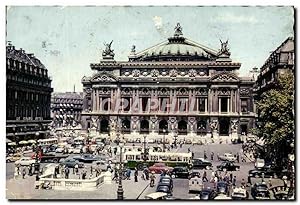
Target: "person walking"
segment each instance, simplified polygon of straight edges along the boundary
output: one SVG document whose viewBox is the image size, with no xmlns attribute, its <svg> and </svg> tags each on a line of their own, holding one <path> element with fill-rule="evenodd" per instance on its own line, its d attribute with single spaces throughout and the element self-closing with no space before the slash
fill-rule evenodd
<svg viewBox="0 0 300 205">
<path fill-rule="evenodd" d="M 75 169 L 75 174 L 78 175 L 79 173 L 79 166 L 77 162 L 74 167 Z"/>
<path fill-rule="evenodd" d="M 272 186 L 272 176 L 271 175 L 269 179 L 268 182 L 269 190 Z"/>
<path fill-rule="evenodd" d="M 65 172 L 65 179 L 69 179 L 69 175 L 70 171 L 68 167 L 66 165 Z"/>
<path fill-rule="evenodd" d="M 234 189 L 236 186 L 236 179 L 237 181 L 236 176 L 234 176 L 232 180 L 232 184 Z"/>
<path fill-rule="evenodd" d="M 207 158 L 206 151 L 204 149 L 204 158 L 206 161 Z"/>
<path fill-rule="evenodd" d="M 245 182 L 244 177 L 241 182 L 241 187 L 243 188 L 247 187 L 245 185 Z"/>
<path fill-rule="evenodd" d="M 128 180 L 132 180 L 130 179 L 131 173 L 131 171 L 128 167 L 126 173 L 126 179 Z"/>
<path fill-rule="evenodd" d="M 86 179 L 87 171 L 85 167 L 82 172 L 82 179 L 85 180 Z"/>
<path fill-rule="evenodd" d="M 215 173 L 212 169 L 211 176 L 211 180 L 209 181 L 213 182 L 214 181 Z"/>
<path fill-rule="evenodd" d="M 155 183 L 155 178 L 156 178 L 153 171 L 152 173 L 151 171 L 150 180 L 150 187 L 153 187 Z"/>
<path fill-rule="evenodd" d="M 26 170 L 24 166 L 22 170 L 22 178 L 25 179 L 26 174 Z"/>
<path fill-rule="evenodd" d="M 237 163 L 239 163 L 239 157 L 240 159 L 239 154 L 238 152 L 236 155 L 237 156 L 236 160 L 237 158 Z"/>
<path fill-rule="evenodd" d="M 135 170 L 134 174 L 135 180 L 135 182 L 138 182 L 138 171 L 136 167 Z"/>
<path fill-rule="evenodd" d="M 207 175 L 206 171 L 204 171 L 202 178 L 202 180 L 203 182 L 208 182 Z M 204 181 L 204 180 L 205 180 L 206 181 Z"/>
<path fill-rule="evenodd" d="M 215 160 L 214 159 L 214 152 L 211 152 L 211 161 Z"/>
</svg>

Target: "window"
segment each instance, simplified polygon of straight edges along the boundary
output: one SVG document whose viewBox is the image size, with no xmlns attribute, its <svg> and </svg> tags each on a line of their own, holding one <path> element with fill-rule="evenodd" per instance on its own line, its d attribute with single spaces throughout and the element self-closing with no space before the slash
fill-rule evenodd
<svg viewBox="0 0 300 205">
<path fill-rule="evenodd" d="M 165 112 L 169 111 L 168 110 L 169 102 L 169 98 L 164 97 L 160 97 L 162 98 L 159 98 L 159 103 L 160 111 Z"/>
<path fill-rule="evenodd" d="M 148 105 L 147 106 L 149 98 L 147 97 L 142 97 L 141 100 L 142 107 L 142 111 L 147 111 Z"/>
<path fill-rule="evenodd" d="M 206 111 L 206 107 L 205 98 L 199 98 L 198 101 L 198 108 L 199 112 L 205 112 Z"/>
<path fill-rule="evenodd" d="M 178 98 L 178 107 L 179 111 L 187 111 L 188 105 L 188 98 Z"/>
<path fill-rule="evenodd" d="M 126 97 L 122 99 L 122 104 L 124 111 L 127 111 L 127 113 L 130 109 L 130 102 L 131 98 L 130 97 Z"/>
<path fill-rule="evenodd" d="M 107 97 L 103 97 L 102 100 L 101 104 L 102 102 L 102 110 L 107 111 L 109 110 L 110 98 Z"/>
<path fill-rule="evenodd" d="M 221 113 L 222 112 L 228 112 L 228 97 L 221 97 L 219 100 L 220 105 L 219 105 Z"/>
<path fill-rule="evenodd" d="M 248 99 L 241 99 L 241 112 L 247 112 L 248 110 L 248 102 L 247 104 Z"/>
</svg>

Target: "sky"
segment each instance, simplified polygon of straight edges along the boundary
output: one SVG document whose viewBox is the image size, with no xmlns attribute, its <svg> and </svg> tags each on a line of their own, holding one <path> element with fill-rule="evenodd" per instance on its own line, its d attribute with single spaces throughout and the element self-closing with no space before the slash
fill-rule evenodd
<svg viewBox="0 0 300 205">
<path fill-rule="evenodd" d="M 228 40 L 232 60 L 241 63 L 240 76 L 246 76 L 253 67 L 261 67 L 272 51 L 276 49 L 288 36 L 294 36 L 294 11 L 292 7 L 277 7 L 273 6 L 267 7 L 198 7 L 194 6 L 186 7 L 163 6 L 141 7 L 118 7 L 100 6 L 78 7 L 15 6 L 11 6 L 7 8 L 6 22 L 6 40 L 11 42 L 17 49 L 22 48 L 28 53 L 34 53 L 46 67 L 52 79 L 52 86 L 55 92 L 62 92 L 73 91 L 74 84 L 77 92 L 82 92 L 81 78 L 92 75 L 89 63 L 99 63 L 102 57 L 102 51 L 105 47 L 103 43 L 113 41 L 112 47 L 115 53 L 115 60 L 127 61 L 133 44 L 138 52 L 161 42 L 174 34 L 174 28 L 179 21 L 183 30 L 183 36 L 216 50 L 220 49 L 220 40 Z"/>
</svg>

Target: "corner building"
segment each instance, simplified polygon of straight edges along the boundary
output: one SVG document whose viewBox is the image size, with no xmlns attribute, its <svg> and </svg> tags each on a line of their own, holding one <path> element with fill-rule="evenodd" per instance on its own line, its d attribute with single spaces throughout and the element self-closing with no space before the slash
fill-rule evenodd
<svg viewBox="0 0 300 205">
<path fill-rule="evenodd" d="M 114 61 L 114 52 L 111 48 L 112 42 L 108 44 L 102 54 L 102 60 L 98 63 L 89 64 L 94 73 L 91 77 L 84 76 L 82 80 L 84 91 L 83 110 L 82 115 L 83 127 L 91 133 L 114 140 L 120 134 L 123 139 L 139 139 L 143 142 L 143 138 L 146 134 L 146 139 L 160 140 L 165 139 L 169 141 L 188 140 L 205 143 L 228 143 L 240 137 L 241 133 L 249 135 L 254 123 L 255 114 L 253 110 L 254 105 L 252 91 L 254 79 L 246 77 L 240 77 L 236 74 L 242 64 L 231 61 L 228 42 L 221 42 L 221 48 L 217 50 L 211 49 L 184 37 L 181 26 L 177 24 L 174 35 L 163 42 L 137 53 L 133 45 L 128 61 Z"/>
</svg>

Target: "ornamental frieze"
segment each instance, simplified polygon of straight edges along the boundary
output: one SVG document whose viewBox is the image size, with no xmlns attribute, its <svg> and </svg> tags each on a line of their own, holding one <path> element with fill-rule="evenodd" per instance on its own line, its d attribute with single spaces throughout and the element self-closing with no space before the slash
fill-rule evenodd
<svg viewBox="0 0 300 205">
<path fill-rule="evenodd" d="M 151 77 L 154 78 L 158 77 L 159 73 L 159 71 L 155 69 L 154 68 L 151 72 Z"/>
<path fill-rule="evenodd" d="M 149 88 L 144 88 L 138 91 L 139 93 L 139 95 L 143 95 L 147 96 L 151 95 L 151 92 Z"/>
<path fill-rule="evenodd" d="M 195 69 L 191 69 L 190 71 L 189 69 L 189 77 L 195 77 L 197 75 L 197 71 Z"/>
<path fill-rule="evenodd" d="M 168 74 L 169 73 L 165 70 L 162 70 L 160 74 L 163 76 L 167 76 Z"/>
<path fill-rule="evenodd" d="M 208 95 L 208 89 L 206 88 L 197 88 L 195 91 L 195 95 Z"/>
<path fill-rule="evenodd" d="M 84 88 L 83 91 L 88 95 L 90 95 L 92 92 L 92 88 Z"/>
<path fill-rule="evenodd" d="M 176 92 L 177 95 L 189 95 L 189 90 L 186 88 L 179 88 Z"/>
<path fill-rule="evenodd" d="M 110 94 L 111 94 L 111 89 L 106 88 L 103 88 L 99 89 L 99 94 L 103 95 Z"/>
<path fill-rule="evenodd" d="M 223 82 L 224 81 L 226 82 L 239 81 L 238 77 L 233 73 L 226 72 L 222 72 L 222 73 L 217 74 L 212 77 L 211 80 L 212 81 L 219 81 Z"/>
<path fill-rule="evenodd" d="M 115 82 L 116 80 L 115 76 L 107 74 L 108 73 L 101 73 L 93 77 L 91 81 L 94 82 Z"/>
<path fill-rule="evenodd" d="M 134 69 L 132 72 L 133 77 L 139 77 L 140 73 L 140 70 Z"/>
<path fill-rule="evenodd" d="M 170 95 L 170 93 L 169 89 L 163 88 L 159 88 L 158 91 L 158 95 Z"/>
<path fill-rule="evenodd" d="M 230 95 L 230 89 L 228 88 L 219 88 L 218 91 L 218 95 Z"/>
<path fill-rule="evenodd" d="M 131 74 L 131 72 L 129 70 L 125 70 L 127 71 L 124 71 L 123 75 L 126 76 L 130 76 Z"/>
<path fill-rule="evenodd" d="M 176 77 L 178 73 L 178 71 L 174 69 L 173 68 L 170 72 L 170 77 Z"/>
<path fill-rule="evenodd" d="M 133 94 L 133 92 L 131 88 L 121 88 L 121 94 L 124 95 L 129 95 L 129 96 Z"/>
<path fill-rule="evenodd" d="M 240 95 L 247 96 L 250 94 L 250 89 L 246 88 L 241 88 L 240 91 Z"/>
</svg>

